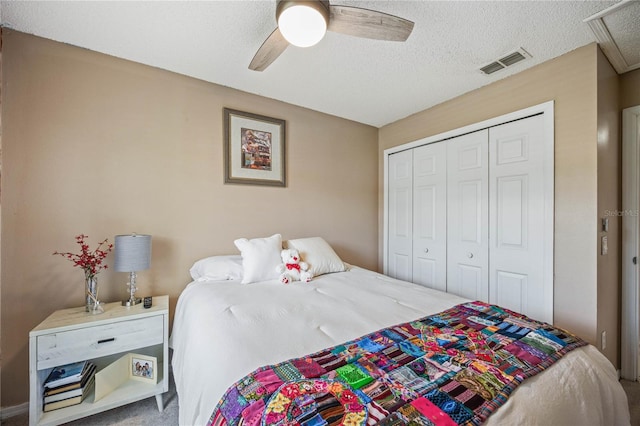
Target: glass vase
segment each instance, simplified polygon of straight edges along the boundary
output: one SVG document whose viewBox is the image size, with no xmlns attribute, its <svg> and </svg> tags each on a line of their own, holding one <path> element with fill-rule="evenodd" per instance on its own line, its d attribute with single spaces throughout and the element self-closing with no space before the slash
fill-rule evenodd
<svg viewBox="0 0 640 426">
<path fill-rule="evenodd" d="M 98 281 L 96 275 L 90 275 L 86 274 L 85 277 L 85 288 L 86 304 L 85 308 L 86 312 L 93 314 L 98 314 L 104 311 L 103 307 L 101 303 L 98 299 Z"/>
</svg>

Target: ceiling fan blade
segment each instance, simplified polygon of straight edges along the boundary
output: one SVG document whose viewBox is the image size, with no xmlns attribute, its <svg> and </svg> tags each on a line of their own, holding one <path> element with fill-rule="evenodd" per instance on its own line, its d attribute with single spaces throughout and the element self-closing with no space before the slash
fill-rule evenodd
<svg viewBox="0 0 640 426">
<path fill-rule="evenodd" d="M 392 41 L 405 41 L 411 33 L 414 26 L 413 22 L 393 15 L 361 8 L 345 6 L 332 6 L 330 8 L 330 16 L 328 30 L 344 34 L 360 37 L 372 39 Z"/>
<path fill-rule="evenodd" d="M 282 54 L 289 44 L 284 38 L 278 28 L 276 28 L 260 47 L 253 58 L 248 68 L 255 71 L 263 71 Z"/>
</svg>

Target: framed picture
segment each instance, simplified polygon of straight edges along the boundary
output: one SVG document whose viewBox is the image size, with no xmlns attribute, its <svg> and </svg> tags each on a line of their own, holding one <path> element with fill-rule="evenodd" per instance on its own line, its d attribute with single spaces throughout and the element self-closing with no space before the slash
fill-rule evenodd
<svg viewBox="0 0 640 426">
<path fill-rule="evenodd" d="M 134 380 L 145 381 L 153 384 L 157 383 L 157 359 L 151 356 L 136 354 L 129 354 L 129 378 Z"/>
<path fill-rule="evenodd" d="M 277 186 L 286 187 L 285 170 L 285 120 L 224 108 L 224 149 L 225 183 Z"/>
</svg>

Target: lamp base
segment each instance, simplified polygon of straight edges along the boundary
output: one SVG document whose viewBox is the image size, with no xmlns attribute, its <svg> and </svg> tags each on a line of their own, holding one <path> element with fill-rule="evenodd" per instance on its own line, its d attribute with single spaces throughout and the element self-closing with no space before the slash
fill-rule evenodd
<svg viewBox="0 0 640 426">
<path fill-rule="evenodd" d="M 122 306 L 130 307 L 141 303 L 142 301 L 142 299 L 137 297 L 132 297 L 131 299 L 122 301 Z"/>
</svg>

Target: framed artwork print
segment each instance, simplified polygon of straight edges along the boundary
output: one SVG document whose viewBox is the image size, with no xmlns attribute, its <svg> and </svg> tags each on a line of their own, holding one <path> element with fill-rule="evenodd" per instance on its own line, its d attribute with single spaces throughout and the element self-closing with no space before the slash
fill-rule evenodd
<svg viewBox="0 0 640 426">
<path fill-rule="evenodd" d="M 224 108 L 224 149 L 225 183 L 276 186 L 286 187 L 285 170 L 285 120 Z"/>
</svg>

